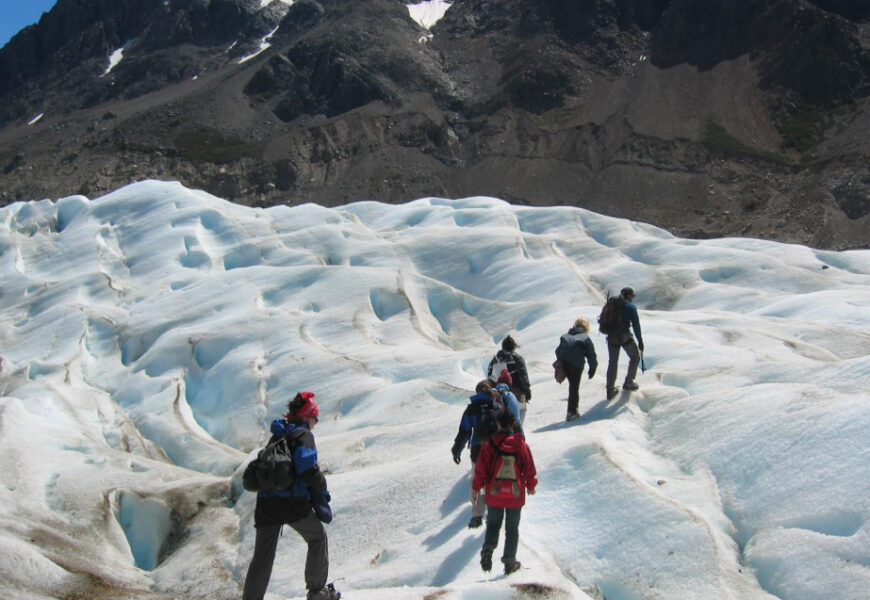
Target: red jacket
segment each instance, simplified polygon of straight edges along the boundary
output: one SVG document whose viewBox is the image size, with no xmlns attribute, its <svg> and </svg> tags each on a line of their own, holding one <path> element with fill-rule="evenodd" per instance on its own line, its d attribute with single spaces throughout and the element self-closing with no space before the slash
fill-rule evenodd
<svg viewBox="0 0 870 600">
<path fill-rule="evenodd" d="M 485 490 L 486 505 L 501 508 L 518 508 L 524 506 L 526 490 L 533 492 L 538 482 L 533 458 L 530 449 L 521 433 L 508 434 L 503 432 L 498 432 L 492 436 L 491 441 L 483 443 L 476 463 L 472 487 L 474 491 Z M 501 479 L 496 475 L 502 475 Z"/>
</svg>

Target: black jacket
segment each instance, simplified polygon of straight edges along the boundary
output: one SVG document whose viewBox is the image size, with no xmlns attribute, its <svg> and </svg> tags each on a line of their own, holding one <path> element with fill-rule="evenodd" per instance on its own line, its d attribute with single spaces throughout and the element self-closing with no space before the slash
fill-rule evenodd
<svg viewBox="0 0 870 600">
<path fill-rule="evenodd" d="M 493 365 L 498 361 L 504 362 L 507 366 L 512 378 L 512 387 L 521 391 L 527 400 L 531 400 L 531 388 L 526 365 L 523 357 L 516 353 L 500 349 L 489 363 L 487 375 L 494 376 L 497 380 L 498 373 L 492 374 Z"/>
<path fill-rule="evenodd" d="M 597 370 L 598 362 L 594 346 L 592 341 L 586 331 L 581 328 L 571 328 L 567 333 L 561 336 L 559 346 L 555 349 L 556 358 L 569 367 L 581 372 L 588 360 L 590 377 Z"/>
</svg>

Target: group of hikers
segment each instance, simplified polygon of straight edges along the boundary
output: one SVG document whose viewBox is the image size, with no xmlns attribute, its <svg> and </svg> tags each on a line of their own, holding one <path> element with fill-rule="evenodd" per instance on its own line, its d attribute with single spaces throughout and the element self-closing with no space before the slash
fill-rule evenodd
<svg viewBox="0 0 870 600">
<path fill-rule="evenodd" d="M 472 467 L 470 502 L 473 512 L 467 527 L 474 529 L 486 525 L 480 560 L 482 571 L 491 572 L 493 554 L 498 546 L 501 528 L 505 527 L 505 542 L 501 558 L 506 576 L 522 568 L 516 557 L 519 540 L 519 523 L 526 496 L 535 494 L 538 481 L 534 460 L 523 430 L 527 406 L 532 396 L 526 364 L 513 337 L 508 334 L 487 367 L 487 378 L 478 383 L 463 414 L 451 451 L 454 462 L 460 465 L 462 449 L 469 447 Z M 288 412 L 271 423 L 271 440 L 257 458 L 279 463 L 282 459 L 275 450 L 270 457 L 263 455 L 283 442 L 293 471 L 292 484 L 284 490 L 248 484 L 248 470 L 244 487 L 258 492 L 254 517 L 256 531 L 254 552 L 244 583 L 243 600 L 263 600 L 270 578 L 281 527 L 286 524 L 295 530 L 308 545 L 304 572 L 308 600 L 337 600 L 342 596 L 328 580 L 328 544 L 324 523 L 331 522 L 330 494 L 317 461 L 317 452 L 312 431 L 319 418 L 319 409 L 313 392 L 299 392 L 288 404 Z M 644 347 L 633 288 L 624 287 L 618 296 L 609 297 L 598 318 L 600 332 L 606 334 L 609 358 L 606 381 L 606 398 L 611 401 L 620 391 L 615 384 L 621 350 L 629 356 L 629 363 L 622 390 L 637 391 L 636 375 Z M 588 321 L 580 316 L 560 339 L 554 365 L 557 381 L 568 380 L 568 403 L 566 422 L 578 419 L 579 384 L 586 365 L 589 379 L 596 374 L 598 363 Z"/>
</svg>

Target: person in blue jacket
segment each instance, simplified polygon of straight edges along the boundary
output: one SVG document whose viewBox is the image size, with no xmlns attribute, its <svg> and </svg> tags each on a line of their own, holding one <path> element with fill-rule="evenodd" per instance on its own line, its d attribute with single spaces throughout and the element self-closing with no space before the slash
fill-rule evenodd
<svg viewBox="0 0 870 600">
<path fill-rule="evenodd" d="M 579 387 L 584 368 L 588 361 L 589 367 L 588 374 L 589 380 L 593 377 L 597 369 L 598 363 L 594 345 L 589 335 L 589 324 L 587 320 L 581 317 L 576 319 L 573 325 L 566 334 L 562 335 L 558 346 L 555 351 L 556 357 L 564 366 L 569 385 L 568 405 L 566 417 L 566 421 L 572 421 L 578 418 L 579 392 Z"/>
<path fill-rule="evenodd" d="M 486 430 L 486 424 L 482 419 L 482 415 L 491 414 L 493 430 L 495 430 L 495 415 L 501 407 L 496 405 L 494 398 L 498 396 L 498 392 L 494 392 L 492 383 L 488 378 L 477 384 L 474 395 L 470 396 L 470 402 L 463 413 L 455 440 L 451 450 L 454 462 L 460 465 L 462 448 L 470 446 L 471 470 L 473 475 L 476 461 L 481 449 L 481 445 L 490 439 Z M 477 528 L 482 526 L 486 508 L 485 499 L 480 495 L 472 504 L 472 516 L 468 524 L 468 528 Z"/>
<path fill-rule="evenodd" d="M 607 399 L 611 399 L 618 394 L 619 388 L 615 386 L 617 374 L 620 349 L 624 349 L 629 358 L 629 363 L 624 382 L 622 388 L 627 391 L 634 391 L 640 389 L 635 379 L 641 356 L 644 348 L 637 308 L 634 303 L 635 291 L 630 287 L 625 287 L 619 292 L 625 301 L 621 312 L 621 326 L 619 331 L 607 336 L 609 358 L 606 379 Z M 632 336 L 632 329 L 636 338 Z"/>
<path fill-rule="evenodd" d="M 515 432 L 522 432 L 522 413 L 519 402 L 516 396 L 512 391 L 512 377 L 507 369 L 503 369 L 498 376 L 498 381 L 493 389 L 499 394 L 499 399 L 505 408 L 512 412 L 515 418 L 514 423 L 514 428 Z"/>
<path fill-rule="evenodd" d="M 312 430 L 319 419 L 319 408 L 313 399 L 316 394 L 305 391 L 297 394 L 288 404 L 288 413 L 281 419 L 274 420 L 271 425 L 271 442 L 286 436 L 291 439 L 292 457 L 296 475 L 292 489 L 258 493 L 254 517 L 256 532 L 254 553 L 244 583 L 243 600 L 263 600 L 271 575 L 277 544 L 282 526 L 288 524 L 307 542 L 305 573 L 308 600 L 337 600 L 342 596 L 332 585 L 327 583 L 329 565 L 327 536 L 323 523 L 330 523 L 333 516 L 329 503 L 331 499 L 324 476 L 319 467 L 315 442 Z"/>
</svg>

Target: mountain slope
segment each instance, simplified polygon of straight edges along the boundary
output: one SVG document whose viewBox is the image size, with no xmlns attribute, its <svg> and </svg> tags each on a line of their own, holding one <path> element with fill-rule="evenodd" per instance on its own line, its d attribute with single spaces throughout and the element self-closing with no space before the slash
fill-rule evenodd
<svg viewBox="0 0 870 600">
<path fill-rule="evenodd" d="M 361 199 L 401 202 L 428 195 L 455 197 L 483 194 L 532 205 L 568 204 L 651 222 L 688 236 L 748 235 L 836 248 L 867 247 L 870 221 L 870 112 L 868 108 L 870 13 L 859 7 L 836 1 L 662 0 L 567 2 L 560 0 L 468 0 L 455 2 L 429 33 L 420 27 L 400 0 L 272 2 L 263 8 L 258 0 L 187 0 L 105 3 L 94 0 L 62 0 L 39 24 L 23 31 L 0 51 L 0 193 L 3 201 L 109 190 L 144 177 L 177 179 L 247 205 L 314 202 L 330 206 Z"/>
</svg>

